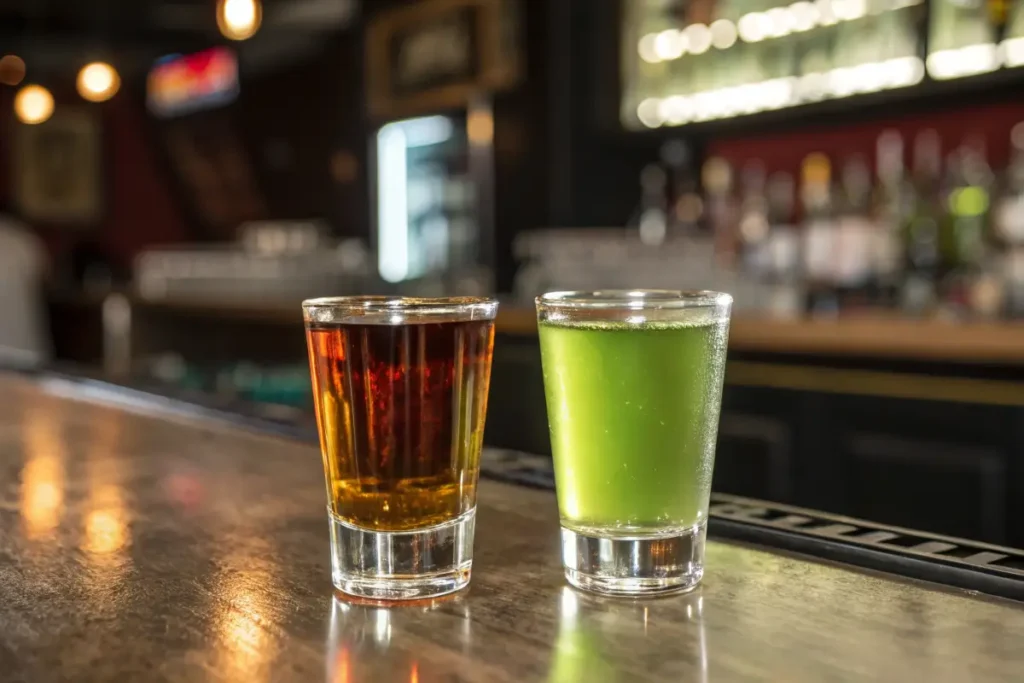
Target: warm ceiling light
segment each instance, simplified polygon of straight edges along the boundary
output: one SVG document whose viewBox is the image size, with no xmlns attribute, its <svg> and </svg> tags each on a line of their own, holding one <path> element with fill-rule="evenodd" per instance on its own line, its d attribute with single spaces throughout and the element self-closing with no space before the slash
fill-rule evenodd
<svg viewBox="0 0 1024 683">
<path fill-rule="evenodd" d="M 262 20 L 262 8 L 260 0 L 218 0 L 217 13 L 217 20 L 218 26 L 223 36 L 232 40 L 244 40 L 253 36 L 259 28 Z"/>
<path fill-rule="evenodd" d="M 108 100 L 116 94 L 119 89 L 121 81 L 116 69 L 109 64 L 102 62 L 93 62 L 83 67 L 79 72 L 76 84 L 78 93 L 85 99 L 91 102 L 102 102 Z"/>
<path fill-rule="evenodd" d="M 19 57 L 15 55 L 5 55 L 0 60 L 0 83 L 7 85 L 14 86 L 18 85 L 24 79 L 26 72 L 25 62 Z"/>
<path fill-rule="evenodd" d="M 37 124 L 42 123 L 49 119 L 54 109 L 54 101 L 50 92 L 44 87 L 37 85 L 27 85 L 19 90 L 14 101 L 14 107 L 16 115 L 21 122 L 27 124 Z"/>
</svg>

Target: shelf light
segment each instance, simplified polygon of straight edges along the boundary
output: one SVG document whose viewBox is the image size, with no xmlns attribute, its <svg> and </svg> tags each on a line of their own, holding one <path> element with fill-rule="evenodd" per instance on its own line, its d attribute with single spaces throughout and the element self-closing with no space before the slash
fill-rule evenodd
<svg viewBox="0 0 1024 683">
<path fill-rule="evenodd" d="M 791 13 L 788 7 L 777 7 L 771 9 L 764 13 L 767 19 L 769 28 L 768 35 L 771 37 L 783 37 L 790 34 L 793 30 L 795 26 L 795 17 Z"/>
<path fill-rule="evenodd" d="M 921 4 L 924 0 L 893 0 L 887 5 L 870 6 L 867 0 L 815 0 L 813 3 L 807 0 L 799 0 L 787 6 L 779 6 L 759 12 L 751 12 L 741 16 L 737 23 L 739 37 L 746 43 L 755 43 L 770 38 L 780 38 L 792 33 L 809 31 L 818 26 L 831 26 L 844 21 L 854 21 L 870 14 L 879 14 Z"/>
<path fill-rule="evenodd" d="M 739 20 L 737 24 L 739 36 L 744 42 L 751 43 L 756 43 L 767 38 L 769 34 L 770 26 L 767 16 L 759 12 L 753 12 L 742 16 Z"/>
<path fill-rule="evenodd" d="M 789 10 L 792 16 L 792 24 L 794 32 L 804 32 L 813 29 L 818 23 L 821 15 L 816 5 L 804 0 L 802 0 L 789 5 Z"/>
<path fill-rule="evenodd" d="M 732 47 L 737 41 L 738 34 L 736 25 L 732 21 L 725 19 L 720 19 L 713 22 L 710 26 L 711 45 L 717 49 L 723 50 Z"/>
<path fill-rule="evenodd" d="M 993 43 L 981 43 L 953 49 L 935 51 L 929 55 L 926 62 L 928 73 L 937 80 L 947 80 L 994 71 L 1000 67 L 1005 49 L 1001 50 Z"/>
<path fill-rule="evenodd" d="M 688 40 L 686 35 L 681 31 L 677 29 L 668 29 L 657 34 L 654 43 L 654 52 L 661 61 L 667 61 L 679 58 L 686 52 L 688 45 Z"/>
<path fill-rule="evenodd" d="M 649 33 L 641 37 L 638 43 L 638 54 L 642 60 L 648 63 L 657 63 L 662 60 L 658 55 L 655 47 L 658 33 Z"/>
<path fill-rule="evenodd" d="M 867 5 L 866 0 L 832 0 L 832 7 L 836 18 L 841 21 L 852 21 L 864 17 L 867 13 Z"/>
<path fill-rule="evenodd" d="M 682 34 L 686 41 L 686 46 L 691 54 L 697 55 L 702 54 L 710 49 L 713 40 L 711 31 L 709 27 L 702 23 L 695 23 L 688 26 L 683 30 Z"/>
<path fill-rule="evenodd" d="M 1024 65 L 1024 37 L 1012 38 L 1003 40 L 1000 46 L 1001 57 L 1003 65 L 1010 68 Z"/>
<path fill-rule="evenodd" d="M 816 0 L 815 6 L 818 11 L 818 25 L 823 26 L 831 26 L 836 25 L 839 21 L 836 15 L 832 0 Z"/>
<path fill-rule="evenodd" d="M 697 55 L 705 53 L 711 48 L 725 50 L 734 46 L 738 38 L 746 43 L 755 43 L 772 38 L 779 38 L 795 33 L 806 32 L 820 26 L 831 26 L 843 21 L 854 21 L 869 14 L 876 14 L 921 4 L 924 0 L 890 0 L 888 4 L 870 5 L 867 0 L 799 0 L 787 6 L 779 6 L 762 11 L 743 14 L 736 23 L 726 19 L 718 19 L 709 26 L 702 23 L 691 24 L 683 29 L 670 29 L 645 34 L 637 42 L 637 53 L 643 61 L 652 64 L 678 59 L 687 53 Z M 1015 48 L 1024 64 L 1024 43 Z M 244 0 L 227 0 L 239 2 Z"/>
<path fill-rule="evenodd" d="M 640 102 L 637 108 L 637 117 L 642 124 L 649 128 L 657 128 L 664 124 L 665 119 L 662 113 L 662 100 L 655 98 L 647 98 Z"/>
<path fill-rule="evenodd" d="M 786 77 L 684 95 L 675 95 L 665 98 L 647 98 L 638 105 L 637 116 L 641 124 L 649 128 L 713 120 L 778 109 L 828 98 L 840 98 L 862 93 L 875 92 L 913 85 L 921 81 L 924 75 L 924 65 L 918 57 L 912 56 L 862 64 L 854 67 L 842 67 L 821 73 L 811 73 L 798 77 Z"/>
<path fill-rule="evenodd" d="M 660 102 L 658 116 L 667 124 L 673 126 L 681 125 L 690 121 L 693 117 L 693 113 L 691 101 L 686 97 L 677 95 L 666 98 Z"/>
</svg>

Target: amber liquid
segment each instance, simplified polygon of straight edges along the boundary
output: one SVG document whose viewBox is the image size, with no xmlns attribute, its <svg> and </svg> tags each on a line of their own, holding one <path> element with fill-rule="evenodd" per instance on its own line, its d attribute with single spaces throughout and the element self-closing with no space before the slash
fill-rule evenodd
<svg viewBox="0 0 1024 683">
<path fill-rule="evenodd" d="M 362 528 L 385 531 L 418 529 L 450 521 L 475 507 L 493 344 L 493 321 L 398 324 L 312 324 L 306 329 L 317 416 L 331 509 L 343 521 Z"/>
</svg>

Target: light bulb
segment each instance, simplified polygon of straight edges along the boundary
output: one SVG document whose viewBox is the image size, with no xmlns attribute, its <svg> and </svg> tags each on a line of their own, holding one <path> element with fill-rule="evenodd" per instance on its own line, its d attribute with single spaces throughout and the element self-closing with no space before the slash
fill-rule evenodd
<svg viewBox="0 0 1024 683">
<path fill-rule="evenodd" d="M 262 6 L 260 0 L 218 0 L 217 13 L 217 20 L 218 26 L 223 36 L 231 40 L 245 40 L 253 36 L 259 29 L 262 19 Z"/>
<path fill-rule="evenodd" d="M 104 62 L 93 62 L 83 67 L 78 74 L 76 85 L 78 93 L 85 99 L 91 102 L 102 102 L 108 100 L 118 92 L 121 81 L 118 73 L 114 67 Z"/>
<path fill-rule="evenodd" d="M 49 119 L 54 109 L 54 101 L 51 92 L 40 85 L 27 85 L 21 88 L 15 97 L 14 104 L 15 113 L 21 122 L 27 124 L 40 124 Z"/>
</svg>

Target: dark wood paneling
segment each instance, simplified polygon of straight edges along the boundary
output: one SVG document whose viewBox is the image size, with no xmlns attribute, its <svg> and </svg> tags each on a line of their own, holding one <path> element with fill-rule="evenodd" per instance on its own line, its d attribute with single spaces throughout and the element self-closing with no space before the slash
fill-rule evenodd
<svg viewBox="0 0 1024 683">
<path fill-rule="evenodd" d="M 713 489 L 717 491 L 784 502 L 792 500 L 792 467 L 793 443 L 791 423 L 780 418 L 733 411 L 727 411 L 721 416 L 719 428 L 715 475 Z"/>
<path fill-rule="evenodd" d="M 954 446 L 940 440 L 864 432 L 856 432 L 847 436 L 844 448 L 847 461 L 844 468 L 848 513 L 911 528 L 962 536 L 968 536 L 995 543 L 1006 543 L 1007 464 L 1005 454 L 995 449 L 973 446 Z"/>
</svg>

